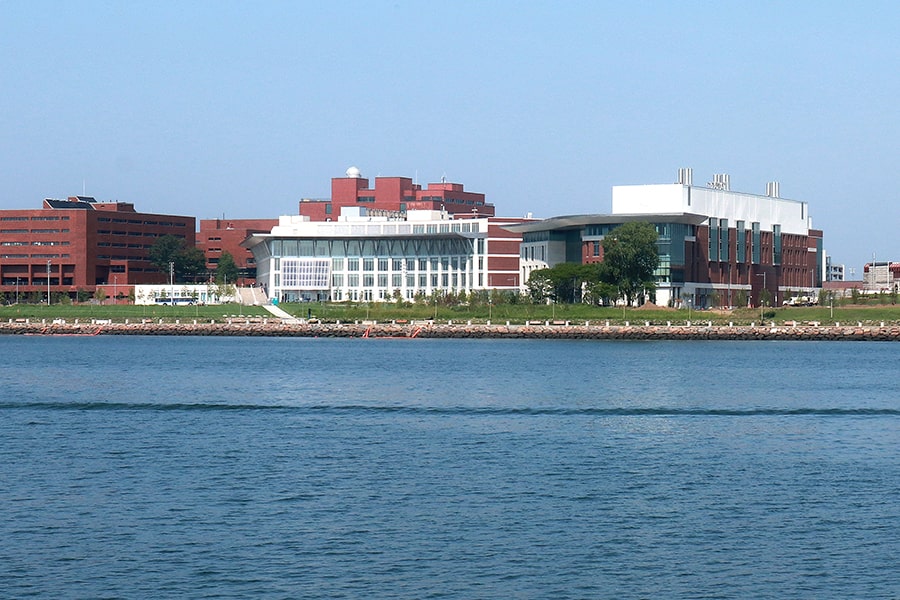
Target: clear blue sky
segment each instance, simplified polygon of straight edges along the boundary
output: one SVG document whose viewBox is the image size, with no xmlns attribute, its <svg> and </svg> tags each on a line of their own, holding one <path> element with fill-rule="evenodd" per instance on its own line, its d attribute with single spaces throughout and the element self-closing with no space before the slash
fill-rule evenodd
<svg viewBox="0 0 900 600">
<path fill-rule="evenodd" d="M 815 226 L 824 229 L 828 253 L 857 271 L 871 258 L 900 260 L 900 144 L 900 4 L 893 2 L 408 2 L 117 2 L 60 2 L 0 0 L 0 208 L 36 208 L 44 197 L 65 197 L 86 191 L 100 200 L 134 201 L 139 210 L 211 217 L 270 217 L 296 213 L 298 198 L 329 196 L 331 179 L 356 164 L 366 176 L 416 176 L 421 184 L 447 177 L 487 196 L 501 214 L 542 216 L 609 211 L 611 185 L 673 182 L 679 166 L 693 167 L 695 183 L 706 183 L 714 173 L 729 172 L 734 190 L 764 193 L 766 181 L 779 180 L 783 197 L 808 201 Z"/>
</svg>

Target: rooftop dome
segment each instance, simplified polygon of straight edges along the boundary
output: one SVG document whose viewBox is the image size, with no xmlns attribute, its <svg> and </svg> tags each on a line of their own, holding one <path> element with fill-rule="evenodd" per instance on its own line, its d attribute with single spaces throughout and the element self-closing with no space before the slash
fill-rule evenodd
<svg viewBox="0 0 900 600">
<path fill-rule="evenodd" d="M 346 176 L 349 178 L 361 178 L 362 176 L 360 171 L 356 166 L 352 166 L 346 170 Z"/>
</svg>

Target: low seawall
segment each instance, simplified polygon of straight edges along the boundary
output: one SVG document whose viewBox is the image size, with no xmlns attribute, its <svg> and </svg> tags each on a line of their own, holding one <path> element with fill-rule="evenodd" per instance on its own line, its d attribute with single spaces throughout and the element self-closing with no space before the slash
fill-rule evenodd
<svg viewBox="0 0 900 600">
<path fill-rule="evenodd" d="M 721 326 L 711 325 L 549 325 L 423 324 L 376 324 L 283 322 L 277 319 L 234 319 L 224 322 L 206 322 L 162 323 L 158 322 L 116 323 L 102 322 L 80 323 L 9 322 L 0 324 L 0 335 L 41 335 L 64 336 L 123 335 L 298 337 L 393 338 L 419 339 L 424 338 L 567 339 L 672 340 L 795 340 L 900 341 L 900 326 L 835 326 L 787 325 Z"/>
</svg>

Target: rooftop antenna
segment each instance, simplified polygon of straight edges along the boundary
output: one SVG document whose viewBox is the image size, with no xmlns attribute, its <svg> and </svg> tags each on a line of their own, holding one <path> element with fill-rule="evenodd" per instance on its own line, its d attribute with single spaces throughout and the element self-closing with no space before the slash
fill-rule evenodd
<svg viewBox="0 0 900 600">
<path fill-rule="evenodd" d="M 446 172 L 444 172 L 441 177 L 441 184 L 446 183 Z"/>
</svg>

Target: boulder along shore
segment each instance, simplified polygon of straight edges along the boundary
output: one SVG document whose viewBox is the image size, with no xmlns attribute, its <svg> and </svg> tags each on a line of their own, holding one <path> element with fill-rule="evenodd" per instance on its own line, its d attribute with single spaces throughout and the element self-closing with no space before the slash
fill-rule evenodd
<svg viewBox="0 0 900 600">
<path fill-rule="evenodd" d="M 803 325 L 795 324 L 717 325 L 699 324 L 685 325 L 665 324 L 624 325 L 552 323 L 517 325 L 453 323 L 311 323 L 270 319 L 230 319 L 219 322 L 139 322 L 111 323 L 98 320 L 89 323 L 39 322 L 15 322 L 0 323 L 0 335 L 63 336 L 127 335 L 297 337 L 389 338 L 396 339 L 459 338 L 534 339 L 610 339 L 633 340 L 795 340 L 900 341 L 900 325 Z"/>
</svg>

